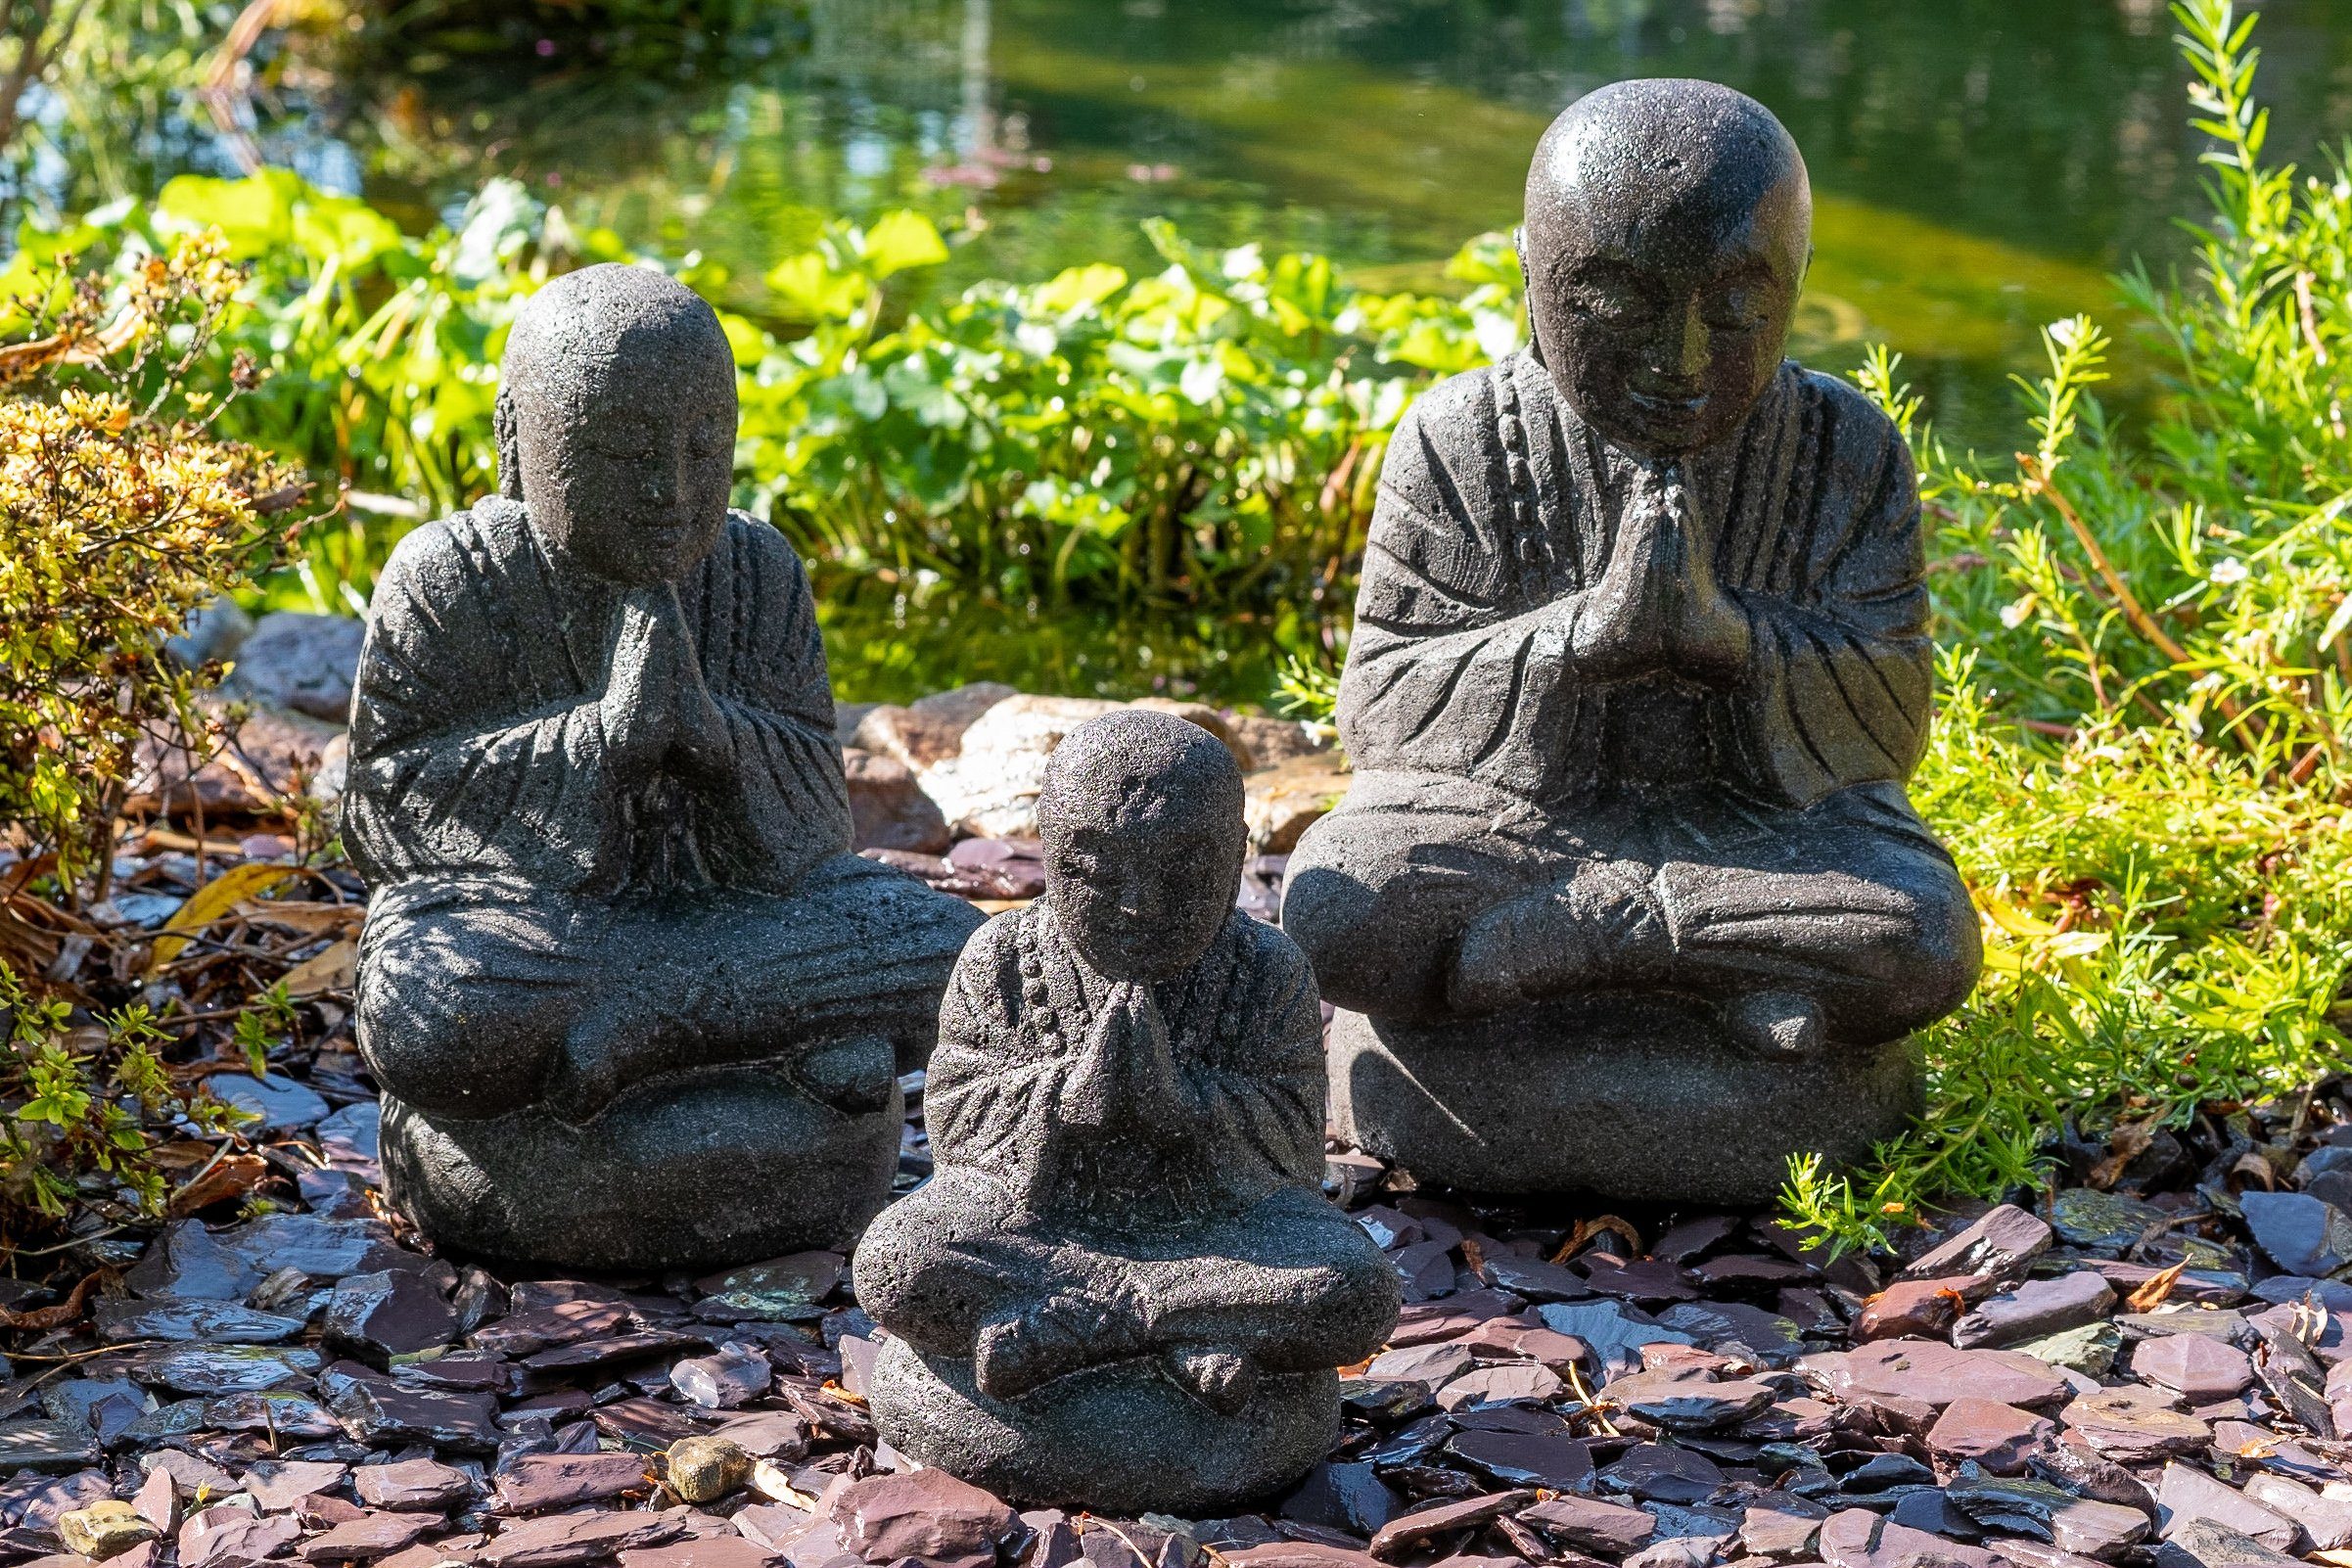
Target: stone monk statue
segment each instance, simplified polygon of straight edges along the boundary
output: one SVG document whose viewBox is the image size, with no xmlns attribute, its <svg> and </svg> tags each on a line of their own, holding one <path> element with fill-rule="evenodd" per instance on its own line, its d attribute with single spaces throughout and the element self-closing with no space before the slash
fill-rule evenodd
<svg viewBox="0 0 2352 1568">
<path fill-rule="evenodd" d="M 1228 750 L 1206 731 L 1171 715 L 1129 710 L 1071 732 L 1050 758 L 1038 808 L 1048 873 L 1042 901 L 994 918 L 966 947 L 946 995 L 925 1101 L 938 1174 L 877 1220 L 855 1254 L 859 1301 L 892 1333 L 869 1399 L 883 1434 L 904 1453 L 1013 1498 L 1130 1516 L 1145 1510 L 1203 1517 L 1291 1483 L 1322 1455 L 1338 1430 L 1337 1368 L 1377 1351 L 1396 1321 L 1399 1282 L 1376 1245 L 1322 1196 L 1324 1101 L 1318 995 L 1304 958 L 1286 938 L 1234 909 L 1246 843 L 1241 776 Z"/>
<path fill-rule="evenodd" d="M 532 298 L 511 330 L 496 411 L 502 494 L 403 539 L 378 584 L 354 694 L 345 841 L 373 890 L 359 958 L 356 1029 L 384 1096 L 383 1159 L 393 1200 L 438 1242 L 495 1257 L 605 1269 L 701 1267 L 847 1242 L 886 1199 L 899 1139 L 899 1073 L 930 1048 L 942 986 L 978 912 L 850 852 L 851 821 L 825 661 L 807 576 L 779 532 L 727 508 L 737 412 L 733 355 L 715 313 L 685 287 L 650 270 L 604 264 L 557 279 Z"/>
<path fill-rule="evenodd" d="M 1801 154 L 1771 112 L 1734 90 L 1696 80 L 1637 80 L 1596 90 L 1560 115 L 1536 150 L 1521 242 L 1535 344 L 1493 368 L 1452 378 L 1421 397 L 1395 432 L 1376 506 L 1337 716 L 1356 776 L 1342 807 L 1308 832 L 1291 862 L 1284 921 L 1338 1007 L 1330 1063 L 1341 1130 L 1425 1178 L 1488 1190 L 1590 1188 L 1620 1196 L 1751 1203 L 1771 1197 L 1797 1150 L 1851 1158 L 1899 1129 L 1918 1097 L 1918 1069 L 1904 1038 L 1960 1005 L 1979 972 L 1976 920 L 1953 862 L 1909 806 L 1903 787 L 1921 756 L 1932 699 L 1919 507 L 1909 450 L 1888 419 L 1852 389 L 1781 358 L 1810 250 L 1811 190 Z"/>
</svg>

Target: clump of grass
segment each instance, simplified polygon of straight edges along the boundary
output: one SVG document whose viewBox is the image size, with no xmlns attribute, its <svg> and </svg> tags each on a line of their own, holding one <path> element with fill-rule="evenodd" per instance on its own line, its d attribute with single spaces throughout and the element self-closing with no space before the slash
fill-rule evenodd
<svg viewBox="0 0 2352 1568">
<path fill-rule="evenodd" d="M 1922 427 L 1892 357 L 1875 357 L 1863 383 L 1913 438 L 1936 532 L 1935 585 L 1945 675 L 1935 742 L 1913 788 L 1923 812 L 1951 844 L 1985 917 L 1988 975 L 1971 1004 L 1929 1034 L 1930 1106 L 1919 1126 L 1845 1176 L 1803 1161 L 1791 1172 L 1787 1207 L 1841 1245 L 1880 1245 L 1936 1200 L 2044 1185 L 2065 1123 L 2125 1152 L 2155 1130 L 2306 1086 L 2352 1065 L 2341 1020 L 2352 935 L 2342 805 L 2352 781 L 2342 738 L 2352 714 L 2352 452 L 2339 371 L 2352 319 L 2352 180 L 2263 162 L 2267 117 L 2254 96 L 2253 20 L 2224 0 L 2191 0 L 2175 8 L 2212 203 L 2190 280 L 2159 287 L 2144 270 L 2125 280 L 2124 297 L 2168 350 L 2175 396 L 2145 433 L 2119 432 L 2097 398 L 2109 340 L 2087 318 L 2048 329 L 2049 374 L 2019 383 L 2032 447 L 2002 463 L 1950 452 Z"/>
</svg>

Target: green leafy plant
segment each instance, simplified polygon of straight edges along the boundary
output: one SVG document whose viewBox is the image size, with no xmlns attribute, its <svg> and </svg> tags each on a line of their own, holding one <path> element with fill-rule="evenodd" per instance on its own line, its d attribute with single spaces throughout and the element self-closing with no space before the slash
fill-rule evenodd
<svg viewBox="0 0 2352 1568">
<path fill-rule="evenodd" d="M 142 742 L 185 754 L 203 749 L 208 728 L 194 701 L 208 672 L 184 669 L 165 648 L 195 607 L 249 583 L 283 535 L 264 519 L 296 510 L 306 488 L 292 469 L 213 435 L 212 424 L 254 376 L 245 359 L 228 366 L 225 396 L 190 385 L 243 278 L 214 236 L 201 236 L 128 263 L 109 285 L 62 267 L 19 266 L 23 283 L 0 327 L 15 327 L 20 341 L 0 350 L 0 832 L 20 835 L 36 855 L 50 855 L 69 899 L 91 871 L 104 889 L 115 824 Z"/>
</svg>

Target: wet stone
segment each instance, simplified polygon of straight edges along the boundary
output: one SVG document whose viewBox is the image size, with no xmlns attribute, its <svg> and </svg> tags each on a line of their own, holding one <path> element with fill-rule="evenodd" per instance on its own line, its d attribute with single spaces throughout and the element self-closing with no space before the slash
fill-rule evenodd
<svg viewBox="0 0 2352 1568">
<path fill-rule="evenodd" d="M 1536 1498 L 1532 1491 L 1517 1490 L 1455 1500 L 1422 1508 L 1394 1519 L 1371 1538 L 1368 1548 L 1370 1556 L 1392 1562 L 1414 1547 L 1481 1527 L 1505 1514 L 1516 1514 Z"/>
<path fill-rule="evenodd" d="M 301 1525 L 289 1514 L 258 1516 L 230 1504 L 220 1504 L 206 1509 L 183 1522 L 178 1537 L 179 1568 L 240 1568 L 262 1562 L 293 1545 L 301 1535 Z"/>
<path fill-rule="evenodd" d="M 1916 1568 L 1929 1563 L 1941 1568 L 2001 1568 L 2001 1559 L 1988 1552 L 1889 1521 L 1866 1509 L 1849 1509 L 1834 1513 L 1820 1526 L 1818 1545 L 1823 1561 L 1833 1568 Z"/>
<path fill-rule="evenodd" d="M 1612 1380 L 1601 1391 L 1601 1400 L 1649 1424 L 1677 1432 L 1706 1432 L 1737 1424 L 1759 1413 L 1774 1402 L 1776 1392 L 1768 1384 L 1751 1381 L 1707 1382 L 1679 1379 L 1668 1373 L 1649 1372 Z"/>
<path fill-rule="evenodd" d="M 199 1341 L 227 1344 L 274 1345 L 298 1336 L 305 1326 L 304 1319 L 254 1310 L 234 1302 L 197 1298 L 149 1300 L 130 1298 L 103 1298 L 92 1304 L 91 1322 L 100 1340 L 115 1343 L 143 1340 Z"/>
<path fill-rule="evenodd" d="M 337 1283 L 325 1316 L 325 1337 L 330 1347 L 377 1366 L 389 1366 L 391 1359 L 447 1345 L 457 1334 L 457 1315 L 447 1300 L 420 1274 L 401 1269 L 349 1275 Z"/>
<path fill-rule="evenodd" d="M 2131 1354 L 2131 1367 L 2134 1375 L 2179 1393 L 2192 1405 L 2211 1403 L 2238 1394 L 2255 1382 L 2254 1364 L 2244 1353 L 2222 1340 L 2200 1332 L 2167 1333 L 2139 1343 Z"/>
<path fill-rule="evenodd" d="M 247 1073 L 214 1074 L 203 1081 L 203 1086 L 220 1101 L 255 1115 L 259 1121 L 247 1124 L 248 1130 L 257 1134 L 279 1134 L 308 1129 L 327 1116 L 330 1110 L 327 1101 L 306 1085 L 275 1072 L 258 1079 Z"/>
<path fill-rule="evenodd" d="M 2257 1472 L 2244 1480 L 2244 1496 L 2275 1513 L 2293 1521 L 2301 1528 L 2313 1550 L 2330 1551 L 2352 1546 L 2352 1499 L 2327 1497 L 2309 1487 L 2285 1477 Z"/>
<path fill-rule="evenodd" d="M 1490 1481 L 1504 1486 L 1536 1486 L 1561 1491 L 1589 1489 L 1595 1471 L 1589 1447 L 1564 1433 L 1468 1431 L 1457 1434 L 1447 1444 L 1447 1452 L 1460 1463 Z"/>
<path fill-rule="evenodd" d="M 1906 1337 L 1940 1339 L 1946 1336 L 1967 1307 L 1962 1289 L 1977 1282 L 1967 1276 L 1937 1276 L 1897 1281 L 1871 1300 L 1851 1327 L 1851 1337 L 1857 1344 Z"/>
<path fill-rule="evenodd" d="M 1934 1472 L 1919 1461 L 1900 1453 L 1882 1453 L 1872 1456 L 1859 1466 L 1845 1472 L 1839 1479 L 1840 1491 L 1852 1496 L 1868 1496 L 1933 1483 Z"/>
<path fill-rule="evenodd" d="M 682 1522 L 664 1513 L 584 1511 L 535 1516 L 504 1526 L 475 1556 L 492 1568 L 568 1568 L 572 1565 L 601 1561 L 621 1551 L 664 1544 L 683 1533 Z"/>
<path fill-rule="evenodd" d="M 60 1421 L 87 1428 L 105 1446 L 112 1447 L 156 1407 L 156 1401 L 135 1383 L 119 1378 L 74 1378 L 43 1389 L 40 1402 L 42 1412 Z"/>
<path fill-rule="evenodd" d="M 1995 1474 L 2011 1475 L 2023 1472 L 2028 1455 L 2056 1436 L 2055 1422 L 2008 1405 L 1965 1396 L 1949 1404 L 1926 1436 L 1927 1447 L 1940 1459 L 1953 1464 L 1972 1460 Z"/>
<path fill-rule="evenodd" d="M 1688 1503 L 1702 1500 L 1724 1483 L 1724 1471 L 1709 1458 L 1690 1450 L 1643 1442 L 1598 1472 L 1602 1491 L 1628 1494 L 1639 1499 Z"/>
<path fill-rule="evenodd" d="M 1555 1303 L 1589 1299 L 1594 1292 L 1584 1278 L 1565 1267 L 1540 1260 L 1506 1254 L 1487 1259 L 1479 1275 L 1489 1285 L 1514 1293 L 1536 1303 Z"/>
<path fill-rule="evenodd" d="M 1448 1382 L 1436 1393 L 1437 1402 L 1443 1409 L 1457 1410 L 1488 1403 L 1547 1402 L 1567 1392 L 1567 1384 L 1547 1367 L 1531 1362 L 1514 1362 L 1479 1367 Z"/>
<path fill-rule="evenodd" d="M 497 1449 L 496 1402 L 488 1396 L 437 1392 L 398 1385 L 388 1379 L 345 1377 L 327 1399 L 328 1407 L 356 1439 L 377 1446 L 413 1442 L 463 1453 L 488 1453 Z"/>
<path fill-rule="evenodd" d="M 2290 1274 L 2316 1276 L 2330 1275 L 2352 1264 L 2352 1217 L 2333 1205 L 2306 1193 L 2250 1190 L 2240 1195 L 2241 1211 L 2258 1246 L 2279 1268 Z"/>
<path fill-rule="evenodd" d="M 2018 1353 L 2093 1378 L 2104 1377 L 2111 1369 L 2122 1345 L 2122 1334 L 2109 1322 L 2094 1322 L 2044 1337 L 2020 1341 L 2009 1348 Z"/>
<path fill-rule="evenodd" d="M 1544 1324 L 1555 1331 L 1578 1339 L 1588 1347 L 1606 1376 L 1640 1369 L 1640 1349 L 1653 1344 L 1696 1344 L 1694 1336 L 1665 1326 L 1640 1312 L 1614 1301 L 1545 1304 L 1537 1310 Z"/>
<path fill-rule="evenodd" d="M 1658 1314 L 1661 1324 L 1691 1337 L 1701 1346 L 1726 1354 L 1738 1354 L 1772 1367 L 1792 1365 L 1807 1350 L 1800 1327 L 1791 1317 L 1741 1303 L 1697 1302 L 1673 1305 Z"/>
<path fill-rule="evenodd" d="M 1831 1392 L 1850 1401 L 1879 1399 L 1913 1402 L 1939 1410 L 1956 1399 L 1971 1396 L 2029 1408 L 2054 1404 L 2066 1397 L 2068 1385 L 2045 1363 L 2013 1352 L 1997 1350 L 1964 1351 L 1929 1342 L 1901 1341 L 1872 1344 L 1853 1351 L 1809 1358 L 1802 1365 L 1824 1379 Z"/>
<path fill-rule="evenodd" d="M 1380 1479 L 1372 1462 L 1319 1462 L 1283 1500 L 1278 1511 L 1283 1519 L 1333 1529 L 1368 1539 L 1404 1509 L 1404 1499 Z"/>
<path fill-rule="evenodd" d="M 194 1397 L 255 1392 L 307 1383 L 322 1363 L 318 1353 L 306 1350 L 254 1345 L 227 1345 L 194 1342 L 161 1347 L 141 1354 L 133 1365 L 133 1376 L 143 1383 Z"/>
<path fill-rule="evenodd" d="M 293 1510 L 305 1497 L 332 1490 L 344 1481 L 348 1467 L 340 1463 L 312 1461 L 274 1462 L 268 1460 L 248 1468 L 243 1477 L 246 1490 L 266 1512 Z"/>
<path fill-rule="evenodd" d="M 1377 1379 L 1413 1381 L 1432 1386 L 1441 1385 L 1471 1370 L 1478 1362 L 1468 1349 L 1453 1342 L 1385 1351 L 1365 1366 L 1365 1376 Z"/>
<path fill-rule="evenodd" d="M 2012 1289 L 1989 1296 L 1955 1323 L 1951 1340 L 1961 1349 L 2002 1347 L 2052 1335 L 2100 1320 L 2115 1303 L 2115 1294 L 2105 1281 L 2091 1270 L 2076 1270 L 2053 1277 L 2028 1280 Z"/>
<path fill-rule="evenodd" d="M 198 1414 L 199 1424 L 225 1431 L 262 1431 L 284 1440 L 303 1440 L 340 1436 L 342 1428 L 316 1400 L 285 1389 L 225 1395 L 203 1404 Z"/>
</svg>

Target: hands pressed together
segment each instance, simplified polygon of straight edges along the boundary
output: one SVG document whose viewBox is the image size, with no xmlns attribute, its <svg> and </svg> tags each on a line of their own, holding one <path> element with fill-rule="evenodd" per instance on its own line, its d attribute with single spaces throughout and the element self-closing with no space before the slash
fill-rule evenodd
<svg viewBox="0 0 2352 1568">
<path fill-rule="evenodd" d="M 1711 686 L 1735 685 L 1747 668 L 1753 632 L 1746 612 L 1717 584 L 1712 559 L 1714 537 L 1692 502 L 1679 466 L 1646 467 L 1626 508 L 1600 578 L 1588 590 L 1560 601 L 1567 649 L 1573 668 L 1593 678 L 1613 681 L 1667 673 Z"/>
<path fill-rule="evenodd" d="M 613 645 L 605 690 L 599 702 L 608 755 L 625 775 L 642 778 L 669 769 L 706 782 L 726 777 L 734 758 L 725 718 L 705 683 L 697 651 L 674 583 L 665 581 L 631 589 L 623 605 Z"/>
</svg>

